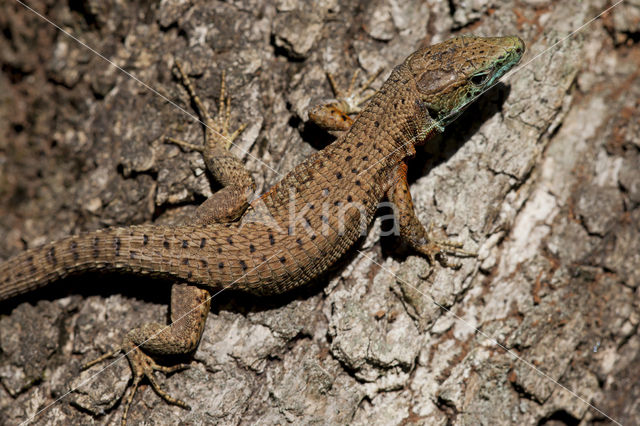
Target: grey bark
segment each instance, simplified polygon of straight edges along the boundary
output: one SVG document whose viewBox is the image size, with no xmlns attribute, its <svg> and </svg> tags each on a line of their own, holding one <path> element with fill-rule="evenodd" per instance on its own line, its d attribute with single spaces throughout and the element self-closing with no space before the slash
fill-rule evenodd
<svg viewBox="0 0 640 426">
<path fill-rule="evenodd" d="M 140 389 L 129 414 L 130 423 L 250 423 L 450 424 L 638 423 L 640 419 L 640 313 L 640 109 L 640 2 L 628 0 L 565 41 L 564 37 L 609 6 L 610 2 L 490 1 L 306 1 L 152 2 L 84 1 L 76 2 L 34 1 L 29 5 L 158 92 L 151 92 L 17 3 L 7 0 L 2 3 L 0 50 L 0 259 L 72 233 L 109 226 L 149 222 L 170 223 L 188 216 L 216 187 L 209 184 L 201 157 L 162 142 L 164 134 L 201 144 L 203 128 L 175 106 L 193 114 L 187 95 L 170 73 L 174 57 L 186 64 L 204 101 L 215 111 L 221 72 L 226 70 L 235 122 L 249 123 L 233 151 L 245 160 L 263 190 L 321 145 L 324 136 L 305 124 L 307 108 L 331 96 L 325 70 L 346 83 L 357 68 L 371 74 L 383 66 L 386 73 L 416 48 L 463 32 L 484 35 L 518 34 L 528 44 L 522 67 L 470 108 L 441 137 L 429 143 L 411 164 L 413 198 L 422 221 L 480 254 L 479 259 L 463 259 L 460 271 L 432 267 L 382 232 L 379 219 L 366 239 L 325 279 L 305 291 L 277 299 L 258 300 L 225 293 L 215 298 L 203 339 L 189 370 L 159 379 L 171 393 L 192 405 L 190 412 L 166 404 L 147 386 Z M 36 416 L 34 423 L 119 423 L 129 371 L 124 359 L 92 378 L 98 370 L 80 373 L 80 364 L 116 346 L 125 332 L 141 323 L 165 318 L 169 292 L 166 284 L 129 278 L 92 276 L 73 279 L 1 307 L 0 326 L 0 419 L 11 425 Z"/>
</svg>

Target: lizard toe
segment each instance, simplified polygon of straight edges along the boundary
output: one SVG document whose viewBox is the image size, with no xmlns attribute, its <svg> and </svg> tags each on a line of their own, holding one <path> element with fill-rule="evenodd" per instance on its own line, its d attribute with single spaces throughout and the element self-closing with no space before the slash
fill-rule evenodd
<svg viewBox="0 0 640 426">
<path fill-rule="evenodd" d="M 160 386 L 155 377 L 154 372 L 157 371 L 168 374 L 189 368 L 190 364 L 179 364 L 172 366 L 164 366 L 159 364 L 150 356 L 145 353 L 137 346 L 127 340 L 123 345 L 123 352 L 125 352 L 131 368 L 133 377 L 132 391 L 127 399 L 123 416 L 123 420 L 126 420 L 126 414 L 139 384 L 143 378 L 147 379 L 157 394 L 169 404 L 178 406 L 185 409 L 190 409 L 189 405 L 183 401 L 172 396 Z"/>
<path fill-rule="evenodd" d="M 121 422 L 122 426 L 126 426 L 128 412 L 139 386 L 143 379 L 147 379 L 156 393 L 169 404 L 178 406 L 185 409 L 190 410 L 191 408 L 188 404 L 181 400 L 172 396 L 162 388 L 155 378 L 154 372 L 158 371 L 167 374 L 190 368 L 190 365 L 184 363 L 171 366 L 166 366 L 156 363 L 154 359 L 145 353 L 129 339 L 125 338 L 123 344 L 118 348 L 84 364 L 81 369 L 87 369 L 101 362 L 114 357 L 121 353 L 127 357 L 132 373 L 132 378 L 131 389 L 124 400 L 124 407 Z"/>
</svg>

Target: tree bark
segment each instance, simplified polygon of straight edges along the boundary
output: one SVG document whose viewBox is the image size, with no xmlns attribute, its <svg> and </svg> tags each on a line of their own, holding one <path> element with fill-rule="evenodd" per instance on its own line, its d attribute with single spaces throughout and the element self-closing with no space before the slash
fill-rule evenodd
<svg viewBox="0 0 640 426">
<path fill-rule="evenodd" d="M 410 164 L 413 198 L 421 219 L 443 237 L 458 240 L 480 257 L 463 259 L 459 271 L 431 265 L 385 234 L 379 218 L 366 238 L 328 276 L 301 292 L 266 300 L 224 293 L 215 298 L 202 342 L 189 370 L 159 379 L 173 395 L 190 403 L 191 412 L 165 404 L 147 385 L 140 389 L 129 412 L 129 423 L 246 423 L 455 424 L 640 423 L 640 336 L 638 332 L 640 268 L 640 2 L 628 0 L 581 29 L 582 25 L 615 3 L 598 0 L 575 2 L 527 1 L 293 1 L 265 2 L 255 0 L 131 2 L 87 0 L 78 2 L 32 1 L 28 5 L 95 51 L 75 41 L 15 1 L 3 1 L 0 46 L 0 259 L 66 235 L 113 225 L 178 222 L 193 213 L 195 206 L 217 189 L 209 183 L 201 156 L 162 142 L 165 135 L 200 144 L 204 136 L 186 93 L 170 71 L 175 58 L 183 61 L 205 103 L 215 112 L 222 71 L 226 71 L 234 124 L 249 124 L 232 150 L 245 161 L 263 191 L 329 139 L 307 123 L 307 109 L 332 96 L 325 70 L 347 85 L 355 69 L 370 74 L 385 68 L 375 85 L 416 48 L 460 34 L 519 35 L 528 46 L 520 67 L 475 103 L 440 137 L 429 142 Z M 68 280 L 0 307 L 0 416 L 9 425 L 33 418 L 34 423 L 119 423 L 122 412 L 121 398 L 131 375 L 123 359 L 96 376 L 79 370 L 81 364 L 115 347 L 130 328 L 166 316 L 169 285 L 130 277 L 88 276 Z"/>
</svg>

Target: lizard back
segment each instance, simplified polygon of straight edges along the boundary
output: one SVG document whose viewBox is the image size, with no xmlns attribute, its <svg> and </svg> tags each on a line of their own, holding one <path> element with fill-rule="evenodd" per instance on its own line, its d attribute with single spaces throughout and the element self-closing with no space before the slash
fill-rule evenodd
<svg viewBox="0 0 640 426">
<path fill-rule="evenodd" d="M 69 274 L 99 270 L 114 271 L 176 279 L 213 289 L 229 286 L 258 294 L 280 293 L 305 283 L 326 270 L 360 237 L 373 218 L 377 205 L 393 183 L 396 169 L 405 158 L 415 153 L 414 145 L 420 143 L 454 118 L 476 94 L 491 84 L 518 61 L 524 49 L 522 41 L 516 37 L 487 38 L 459 37 L 415 52 L 393 70 L 389 78 L 372 98 L 346 134 L 296 167 L 261 197 L 252 203 L 239 222 L 198 226 L 180 226 L 172 227 L 148 225 L 106 229 L 70 237 L 26 251 L 0 265 L 0 301 L 30 291 Z"/>
</svg>

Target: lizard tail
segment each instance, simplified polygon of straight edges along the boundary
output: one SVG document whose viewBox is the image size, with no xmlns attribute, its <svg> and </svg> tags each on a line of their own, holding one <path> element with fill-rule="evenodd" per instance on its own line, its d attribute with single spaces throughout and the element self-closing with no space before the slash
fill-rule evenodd
<svg viewBox="0 0 640 426">
<path fill-rule="evenodd" d="M 52 282 L 76 273 L 92 271 L 118 271 L 143 275 L 151 275 L 169 279 L 179 279 L 187 282 L 212 284 L 210 274 L 201 267 L 202 261 L 195 262 L 210 253 L 202 253 L 202 237 L 198 229 L 190 227 L 163 227 L 142 225 L 138 226 L 105 229 L 69 237 L 24 252 L 0 264 L 0 301 L 41 288 Z"/>
</svg>

